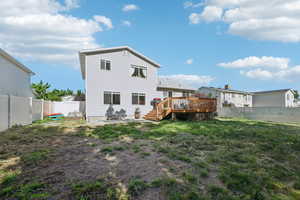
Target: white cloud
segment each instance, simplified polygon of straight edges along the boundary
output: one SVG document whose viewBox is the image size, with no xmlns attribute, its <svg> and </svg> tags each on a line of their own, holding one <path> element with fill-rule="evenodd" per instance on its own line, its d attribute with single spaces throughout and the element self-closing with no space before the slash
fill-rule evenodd
<svg viewBox="0 0 300 200">
<path fill-rule="evenodd" d="M 242 58 L 244 59 L 239 59 L 235 61 L 227 63 L 220 63 L 217 65 L 222 67 L 229 68 L 240 68 L 259 67 L 264 67 L 271 68 L 284 69 L 288 68 L 289 62 L 291 61 L 287 58 L 269 57 L 266 56 L 260 57 L 251 56 L 253 57 Z"/>
<path fill-rule="evenodd" d="M 191 58 L 187 60 L 186 63 L 186 64 L 190 65 L 193 64 L 193 59 Z"/>
<path fill-rule="evenodd" d="M 74 8 L 78 8 L 79 6 L 79 4 L 77 0 L 65 0 L 65 2 L 67 10 L 73 9 Z"/>
<path fill-rule="evenodd" d="M 190 8 L 196 8 L 204 5 L 202 2 L 198 3 L 194 3 L 190 1 L 186 1 L 185 3 L 184 1 L 184 7 L 185 9 Z"/>
<path fill-rule="evenodd" d="M 99 22 L 100 23 L 105 25 L 108 29 L 112 29 L 113 27 L 111 19 L 107 17 L 103 16 L 94 16 L 95 21 Z"/>
<path fill-rule="evenodd" d="M 125 5 L 122 9 L 122 11 L 127 12 L 137 10 L 140 8 L 136 5 L 134 4 L 129 4 Z"/>
<path fill-rule="evenodd" d="M 228 32 L 234 35 L 242 36 L 250 39 L 261 40 L 268 40 L 286 42 L 300 42 L 300 1 L 292 0 L 206 0 L 203 11 L 199 13 L 193 13 L 189 16 L 191 23 L 197 24 L 203 21 L 209 22 L 216 21 L 220 21 L 229 24 L 229 28 Z M 217 8 L 222 9 L 222 12 L 216 9 Z"/>
<path fill-rule="evenodd" d="M 78 66 L 78 51 L 85 48 L 93 48 L 100 47 L 96 43 L 93 34 L 103 31 L 103 27 L 112 28 L 112 24 L 109 18 L 97 16 L 93 19 L 85 19 L 74 17 L 66 12 L 79 6 L 76 0 L 66 0 L 64 5 L 55 0 L 32 0 L 28 1 L 18 0 L 12 0 L 8 1 L 0 1 L 0 42 L 1 40 L 0 46 L 15 56 L 34 61 L 50 62 L 59 65 L 66 64 L 74 66 Z"/>
<path fill-rule="evenodd" d="M 246 72 L 244 71 L 240 71 L 240 75 L 241 74 L 248 77 L 253 79 L 268 80 L 273 78 L 273 76 L 272 72 L 265 70 L 263 70 L 259 68 L 260 69 L 251 70 Z"/>
<path fill-rule="evenodd" d="M 203 9 L 205 10 L 201 13 L 192 13 L 189 17 L 190 23 L 195 24 L 197 24 L 201 22 L 202 21 L 211 22 L 220 20 L 222 16 L 223 12 L 222 8 L 217 7 L 213 6 L 207 6 Z"/>
<path fill-rule="evenodd" d="M 190 85 L 198 87 L 202 85 L 207 85 L 211 83 L 211 82 L 215 80 L 216 79 L 210 76 L 191 75 L 181 74 L 175 74 L 177 75 L 159 76 L 162 78 L 166 78 L 175 82 L 187 85 Z"/>
<path fill-rule="evenodd" d="M 130 21 L 126 20 L 123 20 L 122 23 L 122 25 L 129 27 L 132 25 Z"/>
<path fill-rule="evenodd" d="M 289 66 L 290 59 L 286 58 L 270 57 L 248 57 L 243 59 L 239 59 L 235 61 L 226 63 L 219 63 L 218 66 L 226 68 L 237 69 L 241 69 L 240 74 L 247 77 L 252 79 L 265 80 L 280 80 L 292 82 L 295 81 L 299 81 L 300 77 L 300 66 Z"/>
</svg>

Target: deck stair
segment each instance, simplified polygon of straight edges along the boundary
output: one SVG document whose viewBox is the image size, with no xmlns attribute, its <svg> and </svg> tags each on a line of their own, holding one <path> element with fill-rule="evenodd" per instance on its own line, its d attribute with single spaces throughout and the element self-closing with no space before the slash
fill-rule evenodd
<svg viewBox="0 0 300 200">
<path fill-rule="evenodd" d="M 172 98 L 167 98 L 162 101 L 163 102 L 158 103 L 154 109 L 144 116 L 144 119 L 149 120 L 155 121 L 159 121 L 165 118 L 171 114 L 174 113 L 211 113 L 216 112 L 216 99 L 209 98 L 187 97 L 170 97 Z"/>
</svg>

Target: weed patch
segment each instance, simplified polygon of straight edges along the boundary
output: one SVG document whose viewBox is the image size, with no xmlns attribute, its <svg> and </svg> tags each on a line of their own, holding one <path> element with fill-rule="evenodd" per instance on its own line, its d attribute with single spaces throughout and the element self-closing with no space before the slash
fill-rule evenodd
<svg viewBox="0 0 300 200">
<path fill-rule="evenodd" d="M 106 183 L 102 180 L 97 180 L 99 181 L 92 182 L 88 182 L 80 183 L 72 185 L 72 195 L 76 197 L 78 199 L 83 199 L 87 200 L 100 199 L 113 200 L 117 200 L 119 195 L 117 189 L 110 184 Z"/>
<path fill-rule="evenodd" d="M 21 159 L 25 164 L 30 165 L 36 165 L 40 162 L 47 159 L 50 152 L 49 150 L 39 150 L 39 151 L 28 153 L 22 156 Z"/>
</svg>

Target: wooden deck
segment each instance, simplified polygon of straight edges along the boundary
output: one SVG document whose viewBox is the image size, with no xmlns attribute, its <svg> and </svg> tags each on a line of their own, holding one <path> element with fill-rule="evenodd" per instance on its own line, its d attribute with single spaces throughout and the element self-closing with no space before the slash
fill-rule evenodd
<svg viewBox="0 0 300 200">
<path fill-rule="evenodd" d="M 217 104 L 216 99 L 209 98 L 187 97 L 174 97 L 170 98 L 167 98 L 158 104 L 157 105 L 155 109 L 151 111 L 146 115 L 145 114 L 144 119 L 156 121 L 159 121 L 163 119 L 173 113 L 212 113 L 216 112 L 217 108 Z"/>
</svg>

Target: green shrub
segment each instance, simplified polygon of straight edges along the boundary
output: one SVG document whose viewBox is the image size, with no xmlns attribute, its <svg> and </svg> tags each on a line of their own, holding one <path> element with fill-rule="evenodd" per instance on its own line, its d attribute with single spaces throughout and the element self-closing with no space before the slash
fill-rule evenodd
<svg viewBox="0 0 300 200">
<path fill-rule="evenodd" d="M 148 185 L 145 181 L 138 178 L 135 178 L 131 179 L 128 185 L 128 192 L 131 196 L 135 196 L 139 195 L 142 192 L 147 189 Z"/>
</svg>

